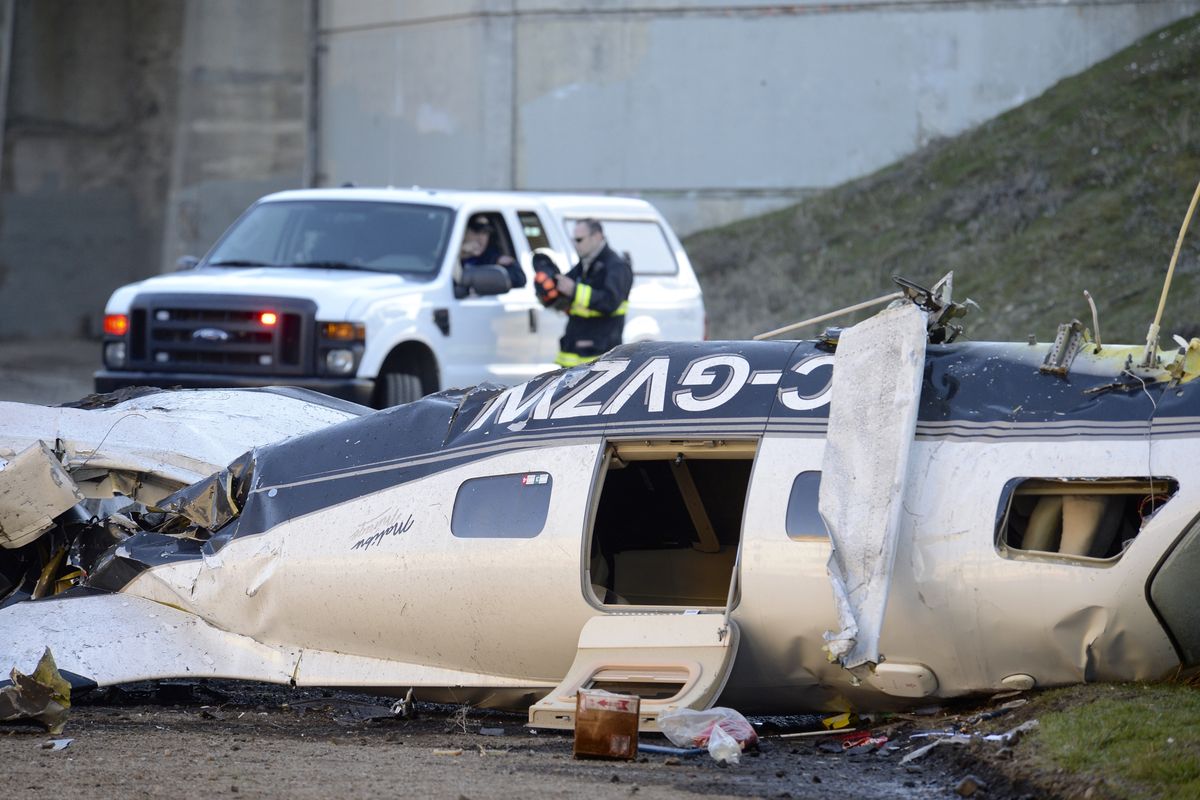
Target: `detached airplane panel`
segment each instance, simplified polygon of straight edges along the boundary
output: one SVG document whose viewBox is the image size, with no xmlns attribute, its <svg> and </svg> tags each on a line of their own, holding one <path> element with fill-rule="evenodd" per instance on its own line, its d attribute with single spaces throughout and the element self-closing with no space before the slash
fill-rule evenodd
<svg viewBox="0 0 1200 800">
<path fill-rule="evenodd" d="M 918 413 L 926 343 L 926 312 L 907 302 L 899 307 L 889 308 L 843 333 L 834 367 L 826 447 L 823 460 L 820 511 L 829 528 L 833 546 L 829 569 L 839 613 L 839 629 L 827 635 L 829 653 L 849 669 L 881 662 L 878 643 L 892 577 L 894 557 L 900 535 L 902 500 L 910 467 L 909 456 Z"/>
</svg>

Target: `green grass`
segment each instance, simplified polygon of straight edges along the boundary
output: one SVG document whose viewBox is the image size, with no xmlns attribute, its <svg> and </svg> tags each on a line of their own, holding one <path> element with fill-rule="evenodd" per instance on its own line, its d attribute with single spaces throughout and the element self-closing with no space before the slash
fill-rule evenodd
<svg viewBox="0 0 1200 800">
<path fill-rule="evenodd" d="M 823 192 L 793 207 L 687 237 L 685 243 L 700 275 L 714 338 L 742 337 L 893 291 L 893 273 L 928 284 L 953 269 L 957 298 L 973 297 L 983 308 L 967 317 L 967 333 L 974 339 L 1051 339 L 1058 323 L 1091 317 L 1081 291 L 1088 289 L 1100 306 L 1102 335 L 1106 341 L 1141 342 L 1153 314 L 1181 221 L 1200 176 L 1200 19 L 1199 15 L 1162 29 L 1087 71 L 1060 82 L 1038 98 L 955 138 L 942 140 L 877 173 Z M 1200 324 L 1200 220 L 1185 243 L 1164 322 L 1166 335 Z"/>
<path fill-rule="evenodd" d="M 1102 778 L 1108 789 L 1105 795 L 1134 798 L 1200 798 L 1200 692 L 1194 687 L 1170 684 L 1166 685 L 1124 685 L 1075 687 L 1046 693 L 1037 699 L 1038 705 L 1061 708 L 1040 714 L 1040 728 L 1020 745 L 1022 752 L 1030 755 L 1044 773 L 1052 774 L 1059 768 L 1084 779 Z"/>
</svg>

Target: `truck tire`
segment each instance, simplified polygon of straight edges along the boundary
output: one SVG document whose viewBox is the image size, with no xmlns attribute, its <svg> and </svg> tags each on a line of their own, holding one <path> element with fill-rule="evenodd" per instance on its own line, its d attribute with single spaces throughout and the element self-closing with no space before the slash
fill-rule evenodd
<svg viewBox="0 0 1200 800">
<path fill-rule="evenodd" d="M 390 407 L 411 402 L 421 398 L 424 394 L 420 377 L 412 373 L 400 371 L 386 373 L 383 377 L 383 407 Z"/>
</svg>

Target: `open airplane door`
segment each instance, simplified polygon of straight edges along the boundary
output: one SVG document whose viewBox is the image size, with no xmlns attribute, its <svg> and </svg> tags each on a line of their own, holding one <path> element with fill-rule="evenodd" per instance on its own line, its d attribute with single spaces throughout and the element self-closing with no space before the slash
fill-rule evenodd
<svg viewBox="0 0 1200 800">
<path fill-rule="evenodd" d="M 576 657 L 563 682 L 529 710 L 529 727 L 556 729 L 574 729 L 577 692 L 582 689 L 600 689 L 641 696 L 639 731 L 658 731 L 657 718 L 665 710 L 682 708 L 703 709 L 711 706 L 723 688 L 734 663 L 739 634 L 734 622 L 723 613 L 628 613 L 598 616 L 589 620 L 581 630 Z"/>
</svg>

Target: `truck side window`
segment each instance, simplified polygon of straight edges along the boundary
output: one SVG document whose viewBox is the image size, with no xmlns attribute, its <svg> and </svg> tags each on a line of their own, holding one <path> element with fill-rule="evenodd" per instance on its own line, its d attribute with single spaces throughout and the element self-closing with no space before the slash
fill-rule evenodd
<svg viewBox="0 0 1200 800">
<path fill-rule="evenodd" d="M 600 217 L 609 246 L 629 262 L 635 277 L 642 276 L 672 276 L 678 273 L 679 267 L 667 236 L 657 221 L 608 219 Z M 572 235 L 577 218 L 568 218 L 564 220 L 568 237 Z"/>
<path fill-rule="evenodd" d="M 512 238 L 502 215 L 497 212 L 478 212 L 471 215 L 467 224 L 461 249 L 461 257 L 465 262 L 496 264 L 503 264 L 515 256 Z"/>
<path fill-rule="evenodd" d="M 518 218 L 521 224 L 523 233 L 531 251 L 540 248 L 547 248 L 551 246 L 543 225 L 535 211 L 518 211 Z"/>
</svg>

